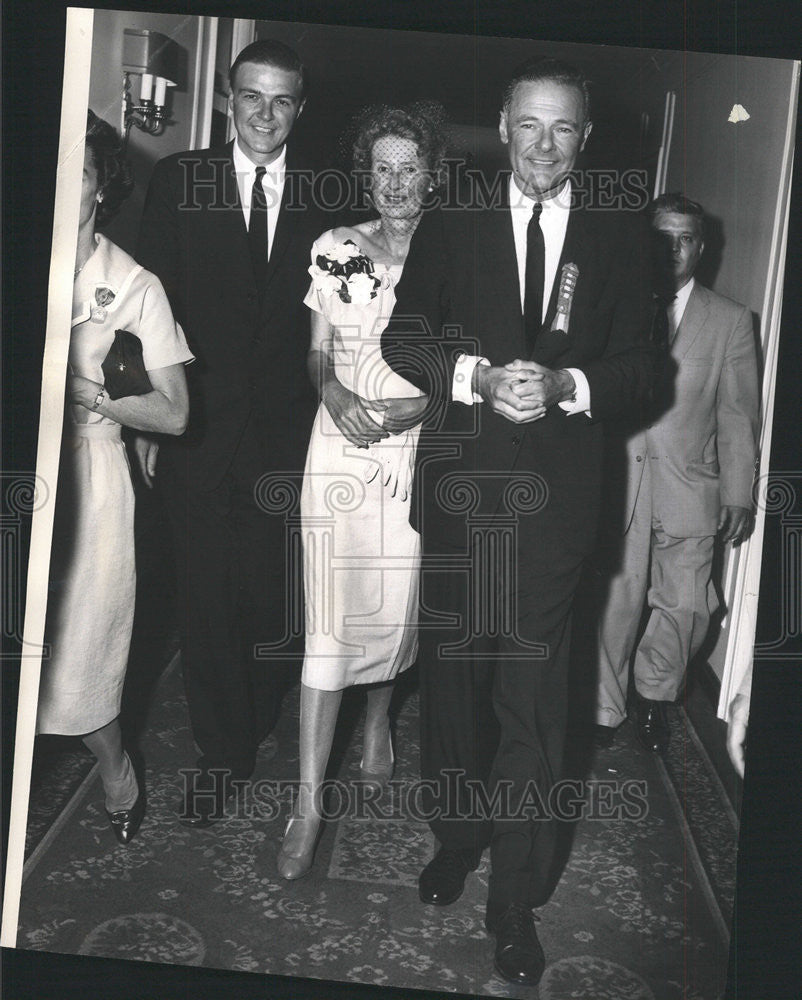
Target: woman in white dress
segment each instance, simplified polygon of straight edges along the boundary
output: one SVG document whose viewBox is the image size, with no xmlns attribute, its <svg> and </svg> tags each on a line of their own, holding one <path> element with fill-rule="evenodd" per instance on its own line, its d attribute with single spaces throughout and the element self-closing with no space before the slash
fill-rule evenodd
<svg viewBox="0 0 802 1000">
<path fill-rule="evenodd" d="M 40 733 L 80 736 L 98 760 L 109 821 L 119 843 L 129 843 L 143 817 L 144 799 L 122 741 L 119 716 L 133 621 L 135 593 L 134 536 L 134 497 L 129 465 L 121 435 L 121 425 L 147 431 L 181 435 L 187 423 L 188 401 L 184 364 L 193 359 L 180 328 L 175 322 L 160 281 L 94 229 L 111 218 L 132 188 L 117 132 L 90 111 L 88 117 L 75 270 L 65 418 L 55 515 L 46 637 L 51 655 L 43 659 L 36 730 Z M 110 396 L 102 365 L 121 329 L 138 337 L 142 346 L 142 365 L 148 377 L 132 388 L 140 394 Z M 127 367 L 139 370 L 129 354 Z"/>
<path fill-rule="evenodd" d="M 445 146 L 441 123 L 442 109 L 424 103 L 408 109 L 373 108 L 362 116 L 354 146 L 355 168 L 368 174 L 370 194 L 379 218 L 324 233 L 312 248 L 311 287 L 305 301 L 312 313 L 308 370 L 321 398 L 307 457 L 301 501 L 306 605 L 306 634 L 300 710 L 300 788 L 278 857 L 278 871 L 285 879 L 298 879 L 310 870 L 322 818 L 321 789 L 330 752 L 343 689 L 354 684 L 368 685 L 360 778 L 383 785 L 391 777 L 394 761 L 388 713 L 395 675 L 413 664 L 417 654 L 417 616 L 420 538 L 409 523 L 409 500 L 416 442 L 427 400 L 415 387 L 391 370 L 381 356 L 380 336 L 395 306 L 394 292 L 427 196 L 440 177 Z"/>
</svg>

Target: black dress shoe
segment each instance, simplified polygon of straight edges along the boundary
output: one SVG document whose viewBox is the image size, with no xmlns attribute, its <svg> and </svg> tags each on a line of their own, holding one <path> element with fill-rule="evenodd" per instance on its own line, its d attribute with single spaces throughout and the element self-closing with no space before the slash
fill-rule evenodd
<svg viewBox="0 0 802 1000">
<path fill-rule="evenodd" d="M 512 903 L 492 920 L 488 915 L 486 922 L 487 931 L 496 936 L 496 945 L 494 955 L 494 966 L 499 975 L 507 981 L 523 985 L 538 985 L 545 968 L 545 957 L 535 929 L 535 920 L 530 907 L 521 903 Z"/>
<path fill-rule="evenodd" d="M 469 872 L 477 869 L 481 858 L 477 858 L 473 851 L 449 849 L 442 846 L 419 876 L 419 897 L 423 903 L 438 906 L 447 906 L 456 901 L 463 893 L 465 880 Z"/>
<path fill-rule="evenodd" d="M 128 845 L 137 832 L 144 816 L 145 808 L 145 797 L 141 789 L 134 804 L 130 809 L 111 812 L 105 810 L 113 832 L 118 842 L 123 845 Z"/>
<path fill-rule="evenodd" d="M 667 709 L 668 702 L 648 699 L 638 695 L 636 699 L 636 731 L 641 742 L 650 752 L 665 753 L 668 748 L 670 737 Z"/>
<path fill-rule="evenodd" d="M 229 769 L 222 768 L 202 769 L 198 771 L 185 773 L 185 783 L 184 795 L 179 805 L 178 816 L 182 825 L 199 829 L 206 828 L 227 817 L 226 804 L 236 794 L 237 786 Z"/>
</svg>

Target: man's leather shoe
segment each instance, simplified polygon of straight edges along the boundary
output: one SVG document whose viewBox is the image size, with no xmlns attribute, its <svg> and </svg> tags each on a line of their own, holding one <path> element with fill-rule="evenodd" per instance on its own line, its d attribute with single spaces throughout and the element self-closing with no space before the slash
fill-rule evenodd
<svg viewBox="0 0 802 1000">
<path fill-rule="evenodd" d="M 113 832 L 118 842 L 123 845 L 128 845 L 137 832 L 144 816 L 145 808 L 145 795 L 140 788 L 136 801 L 130 809 L 111 812 L 105 810 Z"/>
<path fill-rule="evenodd" d="M 432 860 L 423 870 L 419 878 L 419 897 L 423 903 L 438 906 L 447 906 L 456 901 L 463 893 L 465 880 L 469 872 L 477 869 L 481 858 L 476 858 L 474 852 L 441 847 Z"/>
<path fill-rule="evenodd" d="M 667 709 L 668 702 L 648 699 L 638 695 L 636 701 L 636 731 L 641 742 L 650 752 L 665 753 L 668 748 L 670 737 Z"/>
<path fill-rule="evenodd" d="M 499 975 L 507 981 L 523 985 L 537 985 L 541 978 L 545 967 L 545 957 L 536 932 L 534 917 L 529 906 L 521 903 L 512 903 L 492 920 L 488 917 L 486 921 L 486 929 L 497 938 L 494 956 L 494 966 Z"/>
</svg>

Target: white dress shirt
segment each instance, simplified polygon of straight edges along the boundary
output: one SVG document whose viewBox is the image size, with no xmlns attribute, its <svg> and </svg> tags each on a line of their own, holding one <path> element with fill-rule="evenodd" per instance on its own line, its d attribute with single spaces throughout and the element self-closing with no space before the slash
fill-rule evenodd
<svg viewBox="0 0 802 1000">
<path fill-rule="evenodd" d="M 267 203 L 268 259 L 271 253 L 285 181 L 286 163 L 286 146 L 283 146 L 278 157 L 266 166 L 266 171 L 261 180 Z M 239 141 L 234 141 L 233 159 L 240 200 L 247 230 L 250 220 L 252 189 L 255 180 L 257 165 L 252 162 L 240 148 Z"/>
<path fill-rule="evenodd" d="M 543 304 L 542 321 L 546 317 L 564 243 L 571 205 L 571 182 L 569 178 L 553 198 L 543 200 L 540 221 L 545 247 Z M 524 303 L 527 242 L 527 232 L 535 200 L 521 191 L 513 173 L 509 181 L 509 199 L 518 269 L 521 309 L 523 313 Z M 481 402 L 481 396 L 470 389 L 473 371 L 477 364 L 490 364 L 487 358 L 463 355 L 456 362 L 452 390 L 452 400 L 471 405 L 475 402 Z M 560 402 L 559 406 L 569 414 L 590 411 L 590 389 L 584 373 L 578 369 L 568 368 L 575 381 L 575 394 L 573 399 Z"/>
<path fill-rule="evenodd" d="M 568 178 L 564 185 L 553 199 L 543 199 L 540 227 L 543 234 L 545 251 L 544 283 L 541 321 L 545 320 L 564 242 L 570 210 L 571 198 L 571 182 Z M 524 306 L 527 245 L 527 234 L 535 200 L 521 191 L 516 181 L 515 176 L 511 175 L 509 183 L 509 198 L 518 267 L 521 308 L 523 313 Z"/>
<path fill-rule="evenodd" d="M 692 276 L 689 281 L 681 288 L 677 291 L 674 298 L 669 305 L 667 309 L 667 313 L 669 328 L 669 339 L 672 344 L 684 314 L 691 293 L 695 284 L 695 280 Z"/>
</svg>

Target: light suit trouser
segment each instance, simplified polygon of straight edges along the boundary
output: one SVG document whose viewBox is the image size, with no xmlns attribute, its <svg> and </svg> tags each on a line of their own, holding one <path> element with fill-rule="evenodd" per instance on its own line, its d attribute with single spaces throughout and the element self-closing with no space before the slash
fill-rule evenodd
<svg viewBox="0 0 802 1000">
<path fill-rule="evenodd" d="M 674 700 L 681 689 L 688 663 L 700 647 L 707 633 L 711 614 L 718 605 L 711 578 L 715 536 L 680 538 L 668 536 L 652 513 L 650 469 L 646 464 L 630 527 L 620 541 L 620 561 L 613 572 L 598 624 L 598 662 L 596 723 L 615 727 L 625 720 L 629 667 L 645 598 L 651 611 L 646 628 L 635 653 L 633 672 L 637 692 L 645 698 L 662 701 Z"/>
</svg>

